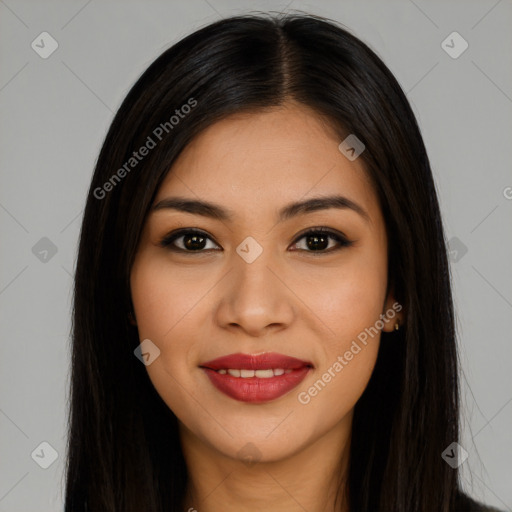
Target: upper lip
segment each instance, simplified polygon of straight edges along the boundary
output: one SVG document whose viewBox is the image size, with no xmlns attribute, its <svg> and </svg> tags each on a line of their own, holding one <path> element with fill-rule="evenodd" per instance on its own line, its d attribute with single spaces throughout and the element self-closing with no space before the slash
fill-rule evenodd
<svg viewBox="0 0 512 512">
<path fill-rule="evenodd" d="M 224 356 L 203 363 L 198 366 L 214 370 L 225 369 L 246 369 L 250 370 L 265 369 L 274 369 L 278 368 L 287 369 L 298 369 L 306 366 L 313 367 L 311 362 L 277 353 L 251 354 L 237 353 Z"/>
</svg>

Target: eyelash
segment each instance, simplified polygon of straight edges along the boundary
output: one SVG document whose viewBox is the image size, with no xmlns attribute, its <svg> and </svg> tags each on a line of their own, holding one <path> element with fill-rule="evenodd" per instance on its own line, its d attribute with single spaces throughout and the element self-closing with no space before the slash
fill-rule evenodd
<svg viewBox="0 0 512 512">
<path fill-rule="evenodd" d="M 304 238 L 315 235 L 328 235 L 327 238 L 331 238 L 337 242 L 338 246 L 323 250 L 311 251 L 304 249 L 297 249 L 295 250 L 306 252 L 314 255 L 329 254 L 337 251 L 343 248 L 351 246 L 353 242 L 347 239 L 341 234 L 326 228 L 320 227 L 318 228 L 311 228 L 297 237 L 293 243 L 295 245 Z M 186 235 L 197 235 L 212 240 L 211 237 L 204 232 L 193 228 L 182 228 L 165 236 L 159 243 L 160 246 L 172 251 L 191 254 L 199 254 L 218 249 L 202 249 L 195 251 L 191 251 L 177 247 L 172 245 L 174 241 Z"/>
</svg>

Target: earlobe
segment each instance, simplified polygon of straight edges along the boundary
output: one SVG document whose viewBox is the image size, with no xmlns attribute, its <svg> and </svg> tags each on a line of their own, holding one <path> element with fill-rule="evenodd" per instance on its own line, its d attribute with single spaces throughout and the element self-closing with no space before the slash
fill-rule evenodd
<svg viewBox="0 0 512 512">
<path fill-rule="evenodd" d="M 399 331 L 404 323 L 405 314 L 403 310 L 403 306 L 394 298 L 392 290 L 386 300 L 384 310 L 382 316 L 384 322 L 384 326 L 382 330 L 385 332 L 394 332 Z"/>
</svg>

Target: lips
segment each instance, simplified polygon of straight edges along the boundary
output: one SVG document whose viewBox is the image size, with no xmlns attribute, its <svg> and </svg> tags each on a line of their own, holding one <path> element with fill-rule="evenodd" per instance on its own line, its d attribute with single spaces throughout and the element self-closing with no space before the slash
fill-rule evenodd
<svg viewBox="0 0 512 512">
<path fill-rule="evenodd" d="M 272 353 L 267 353 L 255 355 L 237 353 L 215 359 L 201 364 L 200 367 L 205 371 L 211 382 L 219 391 L 236 400 L 254 403 L 261 403 L 277 399 L 299 385 L 313 367 L 312 363 L 282 354 Z"/>
</svg>

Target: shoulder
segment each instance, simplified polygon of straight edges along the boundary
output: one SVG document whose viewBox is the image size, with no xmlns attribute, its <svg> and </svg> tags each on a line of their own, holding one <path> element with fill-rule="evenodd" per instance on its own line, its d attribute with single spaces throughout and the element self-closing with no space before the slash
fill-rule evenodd
<svg viewBox="0 0 512 512">
<path fill-rule="evenodd" d="M 457 500 L 456 506 L 453 512 L 503 512 L 498 509 L 493 507 L 487 506 L 474 500 L 468 496 L 464 494 L 460 494 Z"/>
</svg>

